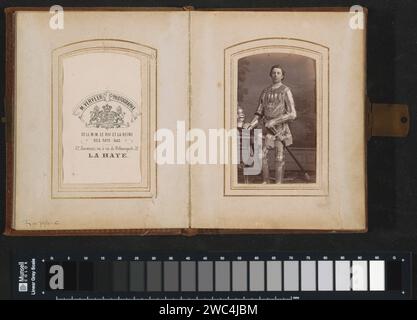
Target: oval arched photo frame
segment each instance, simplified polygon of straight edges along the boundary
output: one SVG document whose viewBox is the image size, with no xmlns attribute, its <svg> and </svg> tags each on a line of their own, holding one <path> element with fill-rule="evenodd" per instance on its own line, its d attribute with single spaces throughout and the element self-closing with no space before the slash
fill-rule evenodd
<svg viewBox="0 0 417 320">
<path fill-rule="evenodd" d="M 253 175 L 249 170 L 245 172 L 246 164 L 226 164 L 224 174 L 225 196 L 289 196 L 293 195 L 322 196 L 328 194 L 329 172 L 329 48 L 319 44 L 299 39 L 281 38 L 264 38 L 236 44 L 225 49 L 224 53 L 225 69 L 225 92 L 224 96 L 225 112 L 225 129 L 230 130 L 239 126 L 237 121 L 249 123 L 257 113 L 259 119 L 258 128 L 262 130 L 263 164 L 261 172 Z M 271 132 L 265 125 L 267 121 L 288 113 L 288 103 L 291 99 L 295 107 L 296 117 L 276 125 L 278 132 Z M 274 67 L 279 67 L 284 75 L 278 91 L 270 91 L 275 88 L 270 74 Z M 274 183 L 279 171 L 274 163 L 278 159 L 285 164 L 281 183 Z M 265 170 L 268 170 L 269 181 L 265 181 Z M 233 150 L 231 144 L 228 151 L 231 157 Z M 282 141 L 289 137 L 290 143 Z M 254 156 L 254 149 L 252 145 L 251 155 Z"/>
</svg>

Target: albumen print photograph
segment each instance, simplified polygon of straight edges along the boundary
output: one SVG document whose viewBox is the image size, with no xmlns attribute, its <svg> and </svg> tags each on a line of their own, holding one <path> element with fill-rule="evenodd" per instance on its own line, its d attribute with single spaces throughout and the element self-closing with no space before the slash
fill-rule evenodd
<svg viewBox="0 0 417 320">
<path fill-rule="evenodd" d="M 262 144 L 261 155 L 262 169 L 258 175 L 247 175 L 245 169 L 255 165 L 242 161 L 238 167 L 238 183 L 251 184 L 275 184 L 316 183 L 316 136 L 317 128 L 316 83 L 316 67 L 314 59 L 300 55 L 288 53 L 262 53 L 240 58 L 238 62 L 238 72 L 237 101 L 238 105 L 237 126 L 239 130 L 246 129 L 251 133 L 247 136 L 241 134 L 241 139 L 250 139 L 249 143 L 241 141 L 240 148 L 242 153 L 244 148 L 249 148 L 249 154 L 254 155 L 254 135 L 255 129 L 262 129 Z"/>
</svg>

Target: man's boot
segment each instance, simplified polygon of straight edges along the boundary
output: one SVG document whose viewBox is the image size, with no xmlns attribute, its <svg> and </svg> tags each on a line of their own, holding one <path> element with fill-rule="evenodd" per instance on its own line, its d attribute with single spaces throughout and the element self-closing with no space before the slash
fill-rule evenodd
<svg viewBox="0 0 417 320">
<path fill-rule="evenodd" d="M 263 183 L 264 184 L 268 184 L 269 182 L 269 168 L 268 163 L 267 161 L 263 161 L 262 166 Z"/>
<path fill-rule="evenodd" d="M 279 184 L 283 182 L 284 172 L 284 168 L 285 162 L 283 161 L 276 161 L 275 168 L 275 183 Z"/>
</svg>

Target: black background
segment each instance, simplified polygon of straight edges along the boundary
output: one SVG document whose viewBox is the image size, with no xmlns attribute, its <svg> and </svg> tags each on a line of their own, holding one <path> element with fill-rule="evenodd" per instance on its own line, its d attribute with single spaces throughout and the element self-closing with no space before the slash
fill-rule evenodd
<svg viewBox="0 0 417 320">
<path fill-rule="evenodd" d="M 0 236 L 0 298 L 9 298 L 11 293 L 10 262 L 12 253 L 30 253 L 35 251 L 60 252 L 79 250 L 79 252 L 99 252 L 182 251 L 209 251 L 223 250 L 246 251 L 309 251 L 316 252 L 325 251 L 336 252 L 359 251 L 363 252 L 382 251 L 408 251 L 417 252 L 417 132 L 413 123 L 417 120 L 416 106 L 417 102 L 416 80 L 417 76 L 417 1 L 409 0 L 329 1 L 253 1 L 71 1 L 12 1 L 1 1 L 0 42 L 0 73 L 4 79 L 5 40 L 4 7 L 13 6 L 50 6 L 56 4 L 67 6 L 180 6 L 192 5 L 196 8 L 211 7 L 265 7 L 350 6 L 358 4 L 368 8 L 367 76 L 368 94 L 372 102 L 398 103 L 406 103 L 410 106 L 411 120 L 411 129 L 408 137 L 403 139 L 385 138 L 373 138 L 368 144 L 368 182 L 369 232 L 364 234 L 276 235 L 242 235 L 230 236 L 226 235 L 183 237 L 138 237 L 132 236 L 104 237 L 10 237 Z M 1 165 L 0 176 L 2 181 L 0 189 L 1 217 L 1 226 L 4 230 L 5 185 L 5 151 L 4 128 L 1 129 L 0 146 Z M 0 82 L 0 92 L 4 96 L 4 80 Z M 417 279 L 413 280 L 414 293 L 417 287 Z M 417 275 L 415 266 L 413 274 Z"/>
</svg>

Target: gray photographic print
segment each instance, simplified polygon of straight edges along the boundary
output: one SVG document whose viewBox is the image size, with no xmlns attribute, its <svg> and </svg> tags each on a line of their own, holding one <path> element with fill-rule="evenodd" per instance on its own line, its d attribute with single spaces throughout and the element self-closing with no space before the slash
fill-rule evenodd
<svg viewBox="0 0 417 320">
<path fill-rule="evenodd" d="M 314 59 L 306 56 L 289 53 L 270 52 L 251 55 L 239 59 L 237 67 L 238 71 L 237 96 L 237 126 L 239 130 L 248 129 L 250 133 L 250 153 L 254 154 L 254 129 L 262 129 L 262 153 L 261 158 L 262 166 L 261 173 L 257 175 L 246 175 L 244 169 L 250 167 L 250 163 L 241 162 L 237 168 L 238 172 L 237 176 L 239 184 L 295 184 L 316 183 L 316 173 L 317 150 L 316 141 L 317 134 L 316 77 L 316 64 Z M 246 145 L 242 142 L 240 148 Z"/>
</svg>

